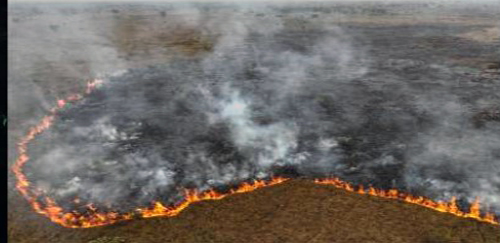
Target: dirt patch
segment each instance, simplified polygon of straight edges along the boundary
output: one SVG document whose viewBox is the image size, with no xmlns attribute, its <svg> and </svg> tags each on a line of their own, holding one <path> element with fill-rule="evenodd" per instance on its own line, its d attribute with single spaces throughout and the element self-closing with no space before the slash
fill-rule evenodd
<svg viewBox="0 0 500 243">
<path fill-rule="evenodd" d="M 500 27 L 492 27 L 490 28 L 486 28 L 479 30 L 472 31 L 460 34 L 458 37 L 464 38 L 475 41 L 480 42 L 487 43 L 491 43 L 500 42 Z"/>
<path fill-rule="evenodd" d="M 110 37 L 111 42 L 115 45 L 123 57 L 128 60 L 147 57 L 153 53 L 160 53 L 167 59 L 177 52 L 184 55 L 195 56 L 212 51 L 217 36 L 210 36 L 188 24 L 180 23 L 175 23 L 180 20 L 173 18 L 176 16 L 170 16 L 170 20 L 158 20 L 158 17 L 146 17 L 138 15 L 124 15 L 113 19 L 112 35 Z"/>
<path fill-rule="evenodd" d="M 424 18 L 421 16 L 338 16 L 332 17 L 334 20 L 334 22 L 341 23 L 347 23 L 368 25 L 383 26 L 407 26 L 429 24 L 438 24 L 457 25 L 464 26 L 487 25 L 494 26 L 498 23 L 493 20 L 485 18 L 475 18 L 455 16 L 443 16 L 439 17 L 433 16 L 427 16 Z"/>
</svg>

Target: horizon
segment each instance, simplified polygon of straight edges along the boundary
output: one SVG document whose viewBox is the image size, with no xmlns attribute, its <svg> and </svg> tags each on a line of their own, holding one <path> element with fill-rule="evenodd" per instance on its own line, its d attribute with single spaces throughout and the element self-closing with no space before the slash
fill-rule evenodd
<svg viewBox="0 0 500 243">
<path fill-rule="evenodd" d="M 193 1 L 173 0 L 151 0 L 147 1 L 121 0 L 8 0 L 8 4 L 17 3 L 63 3 L 67 4 L 76 3 L 189 3 L 193 4 L 200 3 L 232 3 L 236 4 L 269 3 L 288 3 L 292 4 L 299 3 L 363 3 L 361 2 L 380 3 L 382 4 L 387 3 L 426 3 L 449 4 L 488 4 L 495 3 L 500 4 L 500 1 L 496 0 L 480 0 L 472 2 L 468 0 L 290 0 L 273 0 L 269 1 L 261 0 L 248 0 L 244 1 L 230 0 L 197 0 Z"/>
</svg>

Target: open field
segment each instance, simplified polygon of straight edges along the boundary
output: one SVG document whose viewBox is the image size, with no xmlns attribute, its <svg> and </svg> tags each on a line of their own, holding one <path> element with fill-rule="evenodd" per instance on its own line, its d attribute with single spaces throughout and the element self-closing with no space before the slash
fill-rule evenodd
<svg viewBox="0 0 500 243">
<path fill-rule="evenodd" d="M 283 96 L 286 101 L 305 102 L 305 106 L 290 104 L 287 109 L 276 108 L 278 114 L 293 110 L 291 117 L 313 131 L 302 136 L 316 142 L 317 133 L 334 137 L 339 145 L 339 172 L 313 162 L 284 172 L 312 176 L 335 175 L 352 182 L 384 188 L 395 187 L 438 199 L 459 193 L 463 201 L 480 195 L 492 210 L 500 213 L 500 180 L 495 180 L 500 174 L 500 136 L 500 24 L 494 14 L 500 14 L 496 7 L 458 7 L 411 5 L 362 6 L 350 5 L 295 6 L 266 8 L 248 6 L 182 5 L 11 5 L 9 15 L 9 129 L 9 165 L 13 164 L 17 154 L 15 146 L 20 137 L 56 104 L 57 99 L 85 89 L 86 81 L 100 75 L 125 70 L 136 70 L 121 79 L 134 85 L 143 80 L 162 80 L 186 63 L 199 63 L 203 67 L 218 64 L 224 72 L 239 71 L 238 61 L 219 62 L 213 53 L 246 53 L 247 48 L 263 55 L 271 70 L 266 78 L 277 78 L 276 87 L 300 87 Z M 355 194 L 299 180 L 245 194 L 234 195 L 219 201 L 208 201 L 195 204 L 176 217 L 139 220 L 97 228 L 76 230 L 63 228 L 36 214 L 14 189 L 15 177 L 9 175 L 8 216 L 9 242 L 45 242 L 84 243 L 103 237 L 119 237 L 129 243 L 158 242 L 377 242 L 467 243 L 500 242 L 500 231 L 498 227 L 440 213 L 413 205 Z M 252 94 L 256 89 L 245 78 L 258 81 L 263 72 L 244 70 L 244 78 L 234 82 L 235 86 Z M 308 56 L 328 31 L 333 33 L 321 53 Z M 283 118 L 273 114 L 255 118 L 257 124 L 279 123 Z M 307 83 L 279 83 L 282 77 L 293 79 L 296 71 Z M 188 111 L 204 110 L 195 107 L 196 99 L 178 105 Z M 181 78 L 175 81 L 181 86 L 196 81 Z M 178 119 L 195 120 L 187 111 Z M 276 58 L 290 54 L 294 62 Z M 271 91 L 271 99 L 283 95 L 279 91 Z M 319 71 L 308 76 L 308 71 L 317 67 Z M 215 146 L 215 154 L 227 155 Z M 323 70 L 334 70 L 330 76 L 325 75 Z M 168 101 L 169 97 L 159 96 L 160 101 Z M 320 120 L 309 123 L 309 116 Z M 241 47 L 229 44 L 242 42 Z M 150 75 L 149 70 L 161 70 Z"/>
</svg>

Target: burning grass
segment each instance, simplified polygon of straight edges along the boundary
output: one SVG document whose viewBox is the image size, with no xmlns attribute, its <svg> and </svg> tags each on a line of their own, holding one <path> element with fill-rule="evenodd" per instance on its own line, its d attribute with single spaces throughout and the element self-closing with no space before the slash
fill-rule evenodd
<svg viewBox="0 0 500 243">
<path fill-rule="evenodd" d="M 497 243 L 500 239 L 500 232 L 497 226 L 438 212 L 412 204 L 349 192 L 335 187 L 318 184 L 308 180 L 297 179 L 273 186 L 260 189 L 251 193 L 237 194 L 221 200 L 203 201 L 193 204 L 175 218 L 154 218 L 124 222 L 108 226 L 77 230 L 65 228 L 55 224 L 47 224 L 48 220 L 32 218 L 20 227 L 21 222 L 13 220 L 9 226 L 9 239 L 13 242 L 29 243 L 36 242 L 59 242 L 88 243 L 93 240 L 120 238 L 129 243 L 198 242 L 240 242 L 242 238 L 247 242 L 336 242 L 340 243 L 363 242 L 385 243 L 390 242 L 408 243 L 453 242 L 476 243 Z M 27 215 L 23 203 L 12 206 L 12 211 Z"/>
<path fill-rule="evenodd" d="M 58 111 L 69 103 L 79 101 L 83 95 L 71 95 L 67 99 L 59 100 L 57 106 L 52 109 L 51 114 L 43 118 L 39 124 L 31 128 L 27 134 L 18 145 L 19 156 L 12 168 L 17 178 L 17 189 L 30 203 L 36 212 L 45 216 L 54 222 L 70 228 L 86 228 L 106 225 L 139 217 L 146 218 L 163 216 L 170 217 L 177 215 L 191 204 L 197 202 L 207 200 L 218 200 L 232 194 L 249 192 L 261 188 L 279 184 L 289 179 L 285 178 L 273 178 L 269 181 L 257 180 L 252 183 L 244 183 L 227 193 L 222 193 L 212 190 L 200 192 L 193 190 L 185 190 L 184 200 L 172 206 L 166 206 L 159 202 L 154 202 L 152 208 L 138 208 L 132 213 L 102 212 L 91 203 L 87 205 L 88 211 L 85 215 L 75 211 L 66 212 L 58 205 L 56 201 L 46 196 L 38 189 L 32 187 L 30 181 L 23 172 L 23 167 L 29 160 L 27 148 L 28 143 L 51 126 Z M 356 188 L 352 185 L 339 179 L 317 179 L 315 183 L 331 185 L 344 190 L 361 194 L 367 194 L 378 197 L 398 200 L 426 207 L 437 211 L 451 214 L 459 217 L 470 218 L 496 225 L 500 224 L 492 213 L 481 213 L 479 198 L 472 204 L 469 211 L 465 212 L 458 208 L 455 197 L 449 202 L 435 202 L 430 199 L 414 196 L 395 190 L 378 190 L 371 187 L 366 190 L 361 186 Z M 87 84 L 86 94 L 91 93 L 103 80 L 93 80 Z"/>
</svg>

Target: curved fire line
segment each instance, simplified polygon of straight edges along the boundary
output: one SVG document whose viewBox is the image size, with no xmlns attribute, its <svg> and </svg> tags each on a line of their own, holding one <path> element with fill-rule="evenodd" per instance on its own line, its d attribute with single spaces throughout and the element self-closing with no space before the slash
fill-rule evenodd
<svg viewBox="0 0 500 243">
<path fill-rule="evenodd" d="M 81 213 L 74 211 L 66 212 L 54 200 L 47 196 L 38 188 L 30 188 L 30 182 L 23 172 L 23 167 L 29 160 L 27 149 L 28 144 L 38 135 L 50 128 L 58 111 L 66 106 L 66 104 L 77 102 L 85 95 L 73 94 L 64 99 L 58 100 L 57 106 L 50 110 L 50 114 L 42 118 L 40 123 L 30 128 L 26 134 L 17 145 L 18 156 L 12 168 L 17 180 L 16 188 L 28 201 L 36 212 L 47 217 L 53 222 L 69 228 L 87 228 L 107 225 L 136 218 L 165 217 L 171 217 L 177 215 L 192 203 L 205 200 L 218 200 L 232 194 L 249 192 L 257 189 L 282 183 L 291 178 L 276 177 L 269 180 L 256 180 L 250 183 L 246 182 L 241 184 L 237 188 L 225 193 L 218 192 L 213 189 L 201 192 L 194 190 L 184 190 L 184 199 L 179 203 L 169 206 L 165 206 L 160 202 L 154 202 L 150 208 L 138 208 L 129 213 L 101 212 L 91 203 L 86 205 L 89 213 Z M 397 200 L 418 205 L 441 212 L 465 218 L 471 218 L 483 222 L 495 225 L 500 225 L 499 221 L 493 213 L 481 213 L 479 198 L 472 203 L 468 212 L 462 211 L 457 205 L 455 196 L 448 202 L 436 201 L 422 197 L 413 196 L 395 189 L 385 190 L 376 189 L 372 187 L 365 189 L 362 185 L 356 186 L 336 178 L 314 179 L 317 184 L 330 185 L 351 192 L 370 195 L 383 198 Z M 89 94 L 103 82 L 100 78 L 88 82 L 85 94 Z"/>
</svg>

